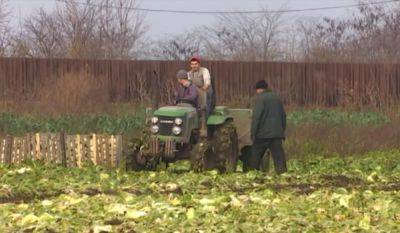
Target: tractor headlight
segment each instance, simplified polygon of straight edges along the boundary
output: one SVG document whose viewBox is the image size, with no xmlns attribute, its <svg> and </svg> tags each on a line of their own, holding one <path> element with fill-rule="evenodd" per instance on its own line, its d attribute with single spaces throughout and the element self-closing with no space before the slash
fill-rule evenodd
<svg viewBox="0 0 400 233">
<path fill-rule="evenodd" d="M 159 117 L 152 117 L 151 120 L 152 125 L 153 124 L 157 124 L 159 119 L 157 118 Z"/>
<path fill-rule="evenodd" d="M 176 126 L 172 128 L 172 132 L 174 135 L 178 135 L 181 134 L 182 130 L 182 129 L 183 128 L 179 127 Z"/>
<path fill-rule="evenodd" d="M 159 131 L 159 127 L 156 125 L 154 125 L 150 127 L 150 130 L 152 134 L 157 134 Z"/>
<path fill-rule="evenodd" d="M 179 126 L 182 125 L 183 121 L 181 118 L 176 118 L 175 120 L 175 124 Z"/>
</svg>

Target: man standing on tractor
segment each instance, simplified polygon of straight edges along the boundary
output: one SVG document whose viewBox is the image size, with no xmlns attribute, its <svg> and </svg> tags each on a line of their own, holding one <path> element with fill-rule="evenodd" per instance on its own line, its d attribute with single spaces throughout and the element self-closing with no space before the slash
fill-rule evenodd
<svg viewBox="0 0 400 233">
<path fill-rule="evenodd" d="M 268 84 L 263 80 L 257 82 L 255 87 L 257 95 L 252 115 L 251 132 L 251 138 L 253 142 L 251 155 L 248 161 L 248 165 L 250 169 L 255 169 L 260 170 L 260 165 L 262 158 L 265 154 L 266 150 L 270 149 L 274 163 L 275 170 L 277 174 L 281 174 L 287 172 L 287 169 L 285 155 L 282 144 L 283 139 L 285 139 L 286 121 L 286 114 L 282 102 L 277 94 L 268 89 Z"/>
<path fill-rule="evenodd" d="M 177 73 L 177 78 L 180 85 L 176 94 L 176 104 L 182 103 L 191 105 L 195 108 L 197 109 L 198 107 L 198 94 L 197 87 L 192 84 L 190 80 L 188 80 L 188 75 L 186 71 L 184 70 L 179 70 Z"/>
<path fill-rule="evenodd" d="M 207 136 L 207 119 L 211 114 L 214 109 L 215 105 L 215 95 L 213 89 L 212 81 L 209 70 L 205 67 L 201 67 L 200 63 L 200 59 L 194 56 L 190 61 L 190 66 L 191 70 L 188 73 L 189 79 L 198 89 L 198 93 L 199 97 L 198 101 L 200 110 L 201 128 L 200 132 L 201 136 Z"/>
</svg>

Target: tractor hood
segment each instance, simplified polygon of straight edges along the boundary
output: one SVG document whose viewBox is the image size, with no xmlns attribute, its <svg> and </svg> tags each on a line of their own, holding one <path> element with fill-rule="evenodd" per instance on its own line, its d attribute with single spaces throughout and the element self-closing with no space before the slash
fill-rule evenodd
<svg viewBox="0 0 400 233">
<path fill-rule="evenodd" d="M 165 106 L 167 107 L 162 107 L 155 111 L 154 114 L 156 116 L 177 117 L 184 117 L 187 113 L 196 111 L 196 109 L 192 107 L 173 106 Z"/>
</svg>

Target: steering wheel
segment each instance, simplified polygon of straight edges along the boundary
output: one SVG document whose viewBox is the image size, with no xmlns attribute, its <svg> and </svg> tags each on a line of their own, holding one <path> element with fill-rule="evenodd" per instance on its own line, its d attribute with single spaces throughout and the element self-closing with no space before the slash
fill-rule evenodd
<svg viewBox="0 0 400 233">
<path fill-rule="evenodd" d="M 185 99 L 181 99 L 177 101 L 177 104 L 181 103 L 185 104 L 189 104 L 193 106 L 194 107 L 196 107 L 196 104 L 191 100 Z"/>
</svg>

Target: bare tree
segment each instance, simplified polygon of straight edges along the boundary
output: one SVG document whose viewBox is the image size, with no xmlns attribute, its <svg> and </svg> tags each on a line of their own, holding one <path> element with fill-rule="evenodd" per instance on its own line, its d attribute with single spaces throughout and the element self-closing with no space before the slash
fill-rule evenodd
<svg viewBox="0 0 400 233">
<path fill-rule="evenodd" d="M 359 9 L 359 14 L 350 21 L 349 24 L 356 33 L 355 37 L 349 43 L 353 51 L 351 52 L 359 51 L 359 56 L 365 58 L 362 60 L 373 61 L 383 61 L 396 62 L 400 61 L 400 4 L 398 3 L 389 8 L 377 5 L 375 6 L 361 6 Z"/>
<path fill-rule="evenodd" d="M 280 47 L 279 51 L 280 51 L 281 56 L 278 57 L 284 61 L 290 61 L 292 62 L 297 61 L 303 57 L 303 51 L 300 45 L 302 41 L 302 35 L 298 33 L 295 23 L 297 21 L 293 20 L 294 23 L 289 23 L 284 30 L 284 31 L 280 37 L 280 42 L 278 43 Z"/>
<path fill-rule="evenodd" d="M 313 51 L 317 46 L 319 39 L 314 32 L 316 27 L 318 23 L 318 19 L 312 18 L 301 18 L 296 21 L 295 26 L 296 24 L 296 30 L 295 30 L 299 37 L 298 48 L 299 46 L 301 60 L 302 59 L 306 60 L 309 59 L 312 55 Z"/>
<path fill-rule="evenodd" d="M 347 19 L 324 18 L 321 22 L 315 23 L 309 21 L 305 23 L 299 24 L 299 30 L 303 34 L 301 46 L 305 48 L 304 53 L 304 59 L 308 60 L 329 61 L 354 62 L 400 62 L 400 4 L 396 3 L 387 7 L 380 5 L 368 5 L 362 4 L 351 18 Z"/>
<path fill-rule="evenodd" d="M 144 36 L 148 28 L 144 23 L 144 15 L 132 10 L 133 8 L 137 7 L 137 1 L 133 0 L 117 0 L 111 1 L 107 0 L 103 2 L 103 6 L 100 11 L 99 20 L 99 36 L 97 37 L 102 45 L 105 58 L 125 58 L 136 57 L 137 48 L 140 43 L 140 39 Z M 116 6 L 118 7 L 111 7 Z"/>
<path fill-rule="evenodd" d="M 144 22 L 144 16 L 134 9 L 137 4 L 137 0 L 118 0 L 114 1 L 104 0 L 98 1 L 88 0 L 83 4 L 74 0 L 66 0 L 54 11 L 49 13 L 41 9 L 26 20 L 23 26 L 23 30 L 15 40 L 15 44 L 19 49 L 21 46 L 30 48 L 28 54 L 32 56 L 45 57 L 97 58 L 114 59 L 135 58 L 140 45 L 140 41 L 148 29 Z"/>
<path fill-rule="evenodd" d="M 67 0 L 62 7 L 58 7 L 55 13 L 55 17 L 63 31 L 63 44 L 67 44 L 67 56 L 75 58 L 90 58 L 94 56 L 92 51 L 95 44 L 94 40 L 98 24 L 98 20 L 97 16 L 99 12 L 99 8 L 92 5 L 96 3 L 92 0 L 86 0 L 86 4 L 80 4 L 73 0 Z M 97 47 L 101 47 L 98 44 Z"/>
<path fill-rule="evenodd" d="M 156 47 L 154 53 L 154 57 L 158 58 L 170 60 L 186 60 L 195 55 L 199 55 L 201 51 L 202 43 L 201 39 L 197 35 L 199 34 L 196 32 L 189 33 L 184 33 L 172 36 L 170 36 L 165 39 L 156 42 Z"/>
<path fill-rule="evenodd" d="M 347 59 L 346 56 L 347 55 L 346 49 L 349 39 L 352 34 L 352 32 L 347 22 L 328 18 L 324 18 L 318 22 L 310 18 L 305 20 L 303 19 L 298 22 L 298 30 L 301 35 L 300 45 L 302 49 L 303 59 L 307 60 L 330 61 L 343 61 Z"/>
<path fill-rule="evenodd" d="M 31 56 L 41 56 L 49 58 L 54 57 L 59 57 L 63 56 L 67 47 L 64 43 L 64 38 L 63 27 L 57 19 L 56 14 L 50 14 L 46 13 L 42 8 L 36 14 L 31 16 L 28 20 L 26 20 L 24 25 L 23 25 L 25 32 L 15 36 L 15 42 L 20 45 L 17 48 L 26 47 L 30 48 L 28 54 Z M 19 51 L 20 55 L 22 55 L 23 51 Z"/>
<path fill-rule="evenodd" d="M 9 16 L 10 12 L 8 8 L 7 2 L 9 1 L 5 0 L 0 0 L 0 56 L 2 56 L 6 55 L 6 50 L 8 46 L 9 38 L 9 29 L 8 25 L 9 21 Z"/>
<path fill-rule="evenodd" d="M 263 61 L 276 59 L 278 56 L 278 47 L 280 33 L 281 19 L 281 14 L 275 13 L 265 13 L 254 15 L 244 14 L 225 14 L 220 16 L 216 24 L 212 26 L 204 27 L 202 35 L 205 43 L 205 49 L 208 56 L 215 59 L 252 60 L 250 61 L 261 60 Z"/>
</svg>

